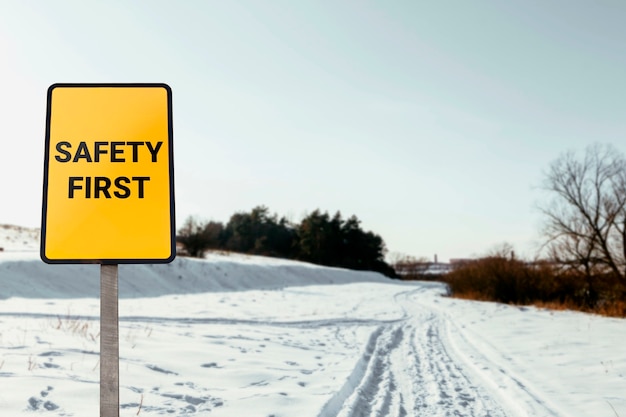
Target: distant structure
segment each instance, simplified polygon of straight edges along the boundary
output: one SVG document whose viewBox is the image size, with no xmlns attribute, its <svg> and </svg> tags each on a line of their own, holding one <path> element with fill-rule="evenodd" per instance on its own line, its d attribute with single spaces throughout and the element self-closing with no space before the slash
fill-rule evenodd
<svg viewBox="0 0 626 417">
<path fill-rule="evenodd" d="M 451 258 L 449 261 L 450 265 L 453 267 L 457 267 L 465 265 L 475 260 L 476 259 L 466 258 Z"/>
<path fill-rule="evenodd" d="M 436 279 L 440 276 L 446 274 L 452 270 L 452 265 L 449 263 L 439 262 L 437 254 L 435 254 L 432 262 L 413 259 L 408 259 L 404 261 L 401 261 L 393 265 L 396 272 L 401 279 L 406 279 L 408 280 L 413 279 L 432 280 Z"/>
</svg>

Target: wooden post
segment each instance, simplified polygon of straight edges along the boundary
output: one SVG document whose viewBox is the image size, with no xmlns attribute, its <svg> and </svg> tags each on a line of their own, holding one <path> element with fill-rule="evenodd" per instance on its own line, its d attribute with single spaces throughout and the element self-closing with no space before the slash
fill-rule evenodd
<svg viewBox="0 0 626 417">
<path fill-rule="evenodd" d="M 100 417 L 119 417 L 119 331 L 118 308 L 118 264 L 109 265 L 101 264 L 101 279 L 100 344 Z"/>
</svg>

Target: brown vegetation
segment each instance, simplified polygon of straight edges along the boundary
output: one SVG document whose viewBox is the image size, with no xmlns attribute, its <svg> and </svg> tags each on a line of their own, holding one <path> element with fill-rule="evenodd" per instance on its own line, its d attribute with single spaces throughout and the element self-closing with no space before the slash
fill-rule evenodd
<svg viewBox="0 0 626 417">
<path fill-rule="evenodd" d="M 524 262 L 517 259 L 498 256 L 489 256 L 462 265 L 440 278 L 449 285 L 452 296 L 460 298 L 523 305 L 533 304 L 543 308 L 576 310 L 617 317 L 626 317 L 626 287 L 618 276 L 608 273 L 595 276 L 589 281 L 586 276 L 570 269 L 564 269 L 560 265 L 549 262 Z"/>
</svg>

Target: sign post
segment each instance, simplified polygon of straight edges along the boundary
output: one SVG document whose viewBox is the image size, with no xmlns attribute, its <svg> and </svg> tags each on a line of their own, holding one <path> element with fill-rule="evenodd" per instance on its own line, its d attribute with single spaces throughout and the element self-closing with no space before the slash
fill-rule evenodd
<svg viewBox="0 0 626 417">
<path fill-rule="evenodd" d="M 118 265 L 103 265 L 101 267 L 101 306 L 100 355 L 100 417 L 119 417 L 119 331 L 118 308 Z"/>
<path fill-rule="evenodd" d="M 171 89 L 165 84 L 54 84 L 48 89 L 47 104 L 41 240 L 40 254 L 43 261 L 52 264 L 92 263 L 101 265 L 101 292 L 100 417 L 119 417 L 119 332 L 118 309 L 118 264 L 155 263 L 170 263 L 175 257 L 172 100 Z"/>
</svg>

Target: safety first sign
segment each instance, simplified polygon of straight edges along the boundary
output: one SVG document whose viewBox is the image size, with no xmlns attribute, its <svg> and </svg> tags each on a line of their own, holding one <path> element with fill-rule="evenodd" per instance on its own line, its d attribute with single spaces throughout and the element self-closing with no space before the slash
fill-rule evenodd
<svg viewBox="0 0 626 417">
<path fill-rule="evenodd" d="M 48 89 L 45 149 L 41 257 L 46 263 L 170 263 L 175 256 L 172 102 L 171 89 L 166 84 L 55 84 Z"/>
</svg>

